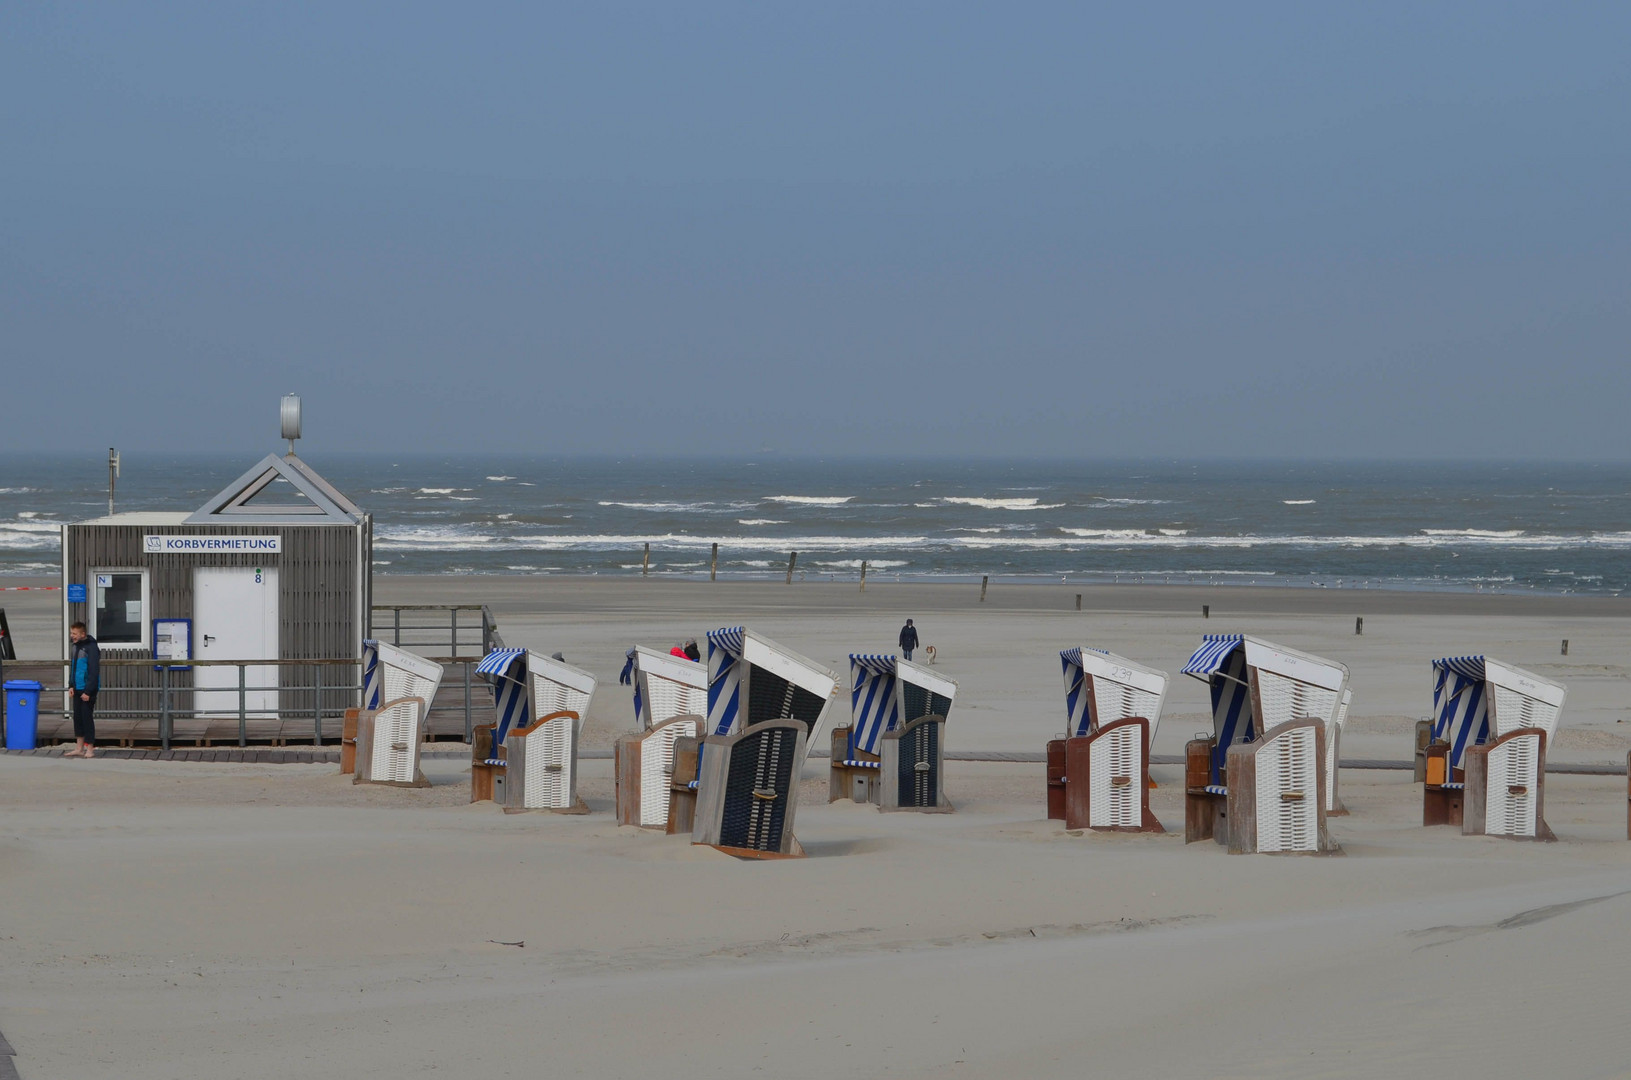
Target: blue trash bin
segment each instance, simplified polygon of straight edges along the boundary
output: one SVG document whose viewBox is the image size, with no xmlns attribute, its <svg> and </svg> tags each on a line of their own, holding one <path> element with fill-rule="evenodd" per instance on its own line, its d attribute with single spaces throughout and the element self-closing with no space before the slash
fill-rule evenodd
<svg viewBox="0 0 1631 1080">
<path fill-rule="evenodd" d="M 35 749 L 36 745 L 38 710 L 43 685 L 37 681 L 26 680 L 5 681 L 3 688 L 5 704 L 5 745 L 7 749 Z"/>
</svg>

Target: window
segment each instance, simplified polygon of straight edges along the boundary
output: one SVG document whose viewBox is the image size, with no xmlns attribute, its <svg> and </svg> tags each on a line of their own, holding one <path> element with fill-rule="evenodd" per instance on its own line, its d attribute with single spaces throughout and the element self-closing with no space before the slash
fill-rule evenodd
<svg viewBox="0 0 1631 1080">
<path fill-rule="evenodd" d="M 146 570 L 94 570 L 92 584 L 90 632 L 103 647 L 145 648 L 148 644 L 147 633 L 148 584 Z"/>
</svg>

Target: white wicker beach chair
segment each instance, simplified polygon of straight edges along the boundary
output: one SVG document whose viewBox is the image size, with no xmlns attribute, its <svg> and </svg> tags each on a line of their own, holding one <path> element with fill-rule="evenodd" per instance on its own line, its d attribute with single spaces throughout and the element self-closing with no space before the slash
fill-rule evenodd
<svg viewBox="0 0 1631 1080">
<path fill-rule="evenodd" d="M 834 673 L 783 647 L 740 626 L 708 633 L 708 730 L 700 752 L 692 841 L 746 857 L 771 857 L 803 854 L 793 833 L 798 783 L 807 745 L 817 735 L 837 685 Z"/>
<path fill-rule="evenodd" d="M 1565 686 L 1489 656 L 1461 656 L 1434 660 L 1433 742 L 1427 750 L 1423 824 L 1460 825 L 1464 833 L 1547 840 L 1556 839 L 1544 820 L 1543 795 L 1546 750 L 1554 738 L 1566 697 Z"/>
<path fill-rule="evenodd" d="M 1337 850 L 1327 835 L 1327 733 L 1335 725 L 1347 687 L 1347 669 L 1341 664 L 1244 635 L 1208 635 L 1182 671 L 1209 684 L 1215 734 L 1186 744 L 1186 843 L 1211 837 L 1234 853 L 1258 851 L 1317 853 Z M 1265 816 L 1258 808 L 1277 807 L 1276 814 Z"/>
<path fill-rule="evenodd" d="M 1067 721 L 1067 736 L 1048 743 L 1048 817 L 1063 819 L 1070 830 L 1086 828 L 1122 831 L 1164 831 L 1148 806 L 1150 747 L 1159 723 L 1169 679 L 1164 672 L 1100 650 L 1079 647 L 1061 651 Z"/>
<path fill-rule="evenodd" d="M 619 824 L 662 829 L 668 824 L 675 743 L 682 738 L 700 736 L 707 705 L 707 672 L 704 664 L 638 645 L 631 653 L 629 675 L 634 685 L 634 711 L 641 730 L 620 737 L 614 745 L 614 773 L 616 780 L 616 810 Z"/>
<path fill-rule="evenodd" d="M 426 717 L 438 691 L 443 674 L 443 666 L 393 645 L 369 639 L 364 642 L 364 707 L 357 717 L 355 783 L 388 783 L 401 786 L 427 786 L 419 763 Z"/>
<path fill-rule="evenodd" d="M 565 812 L 586 812 L 587 807 L 577 795 L 578 741 L 597 683 L 592 673 L 528 649 L 494 649 L 475 670 L 492 678 L 499 721 L 489 733 L 484 725 L 473 749 L 472 800 L 489 797 L 513 811 L 543 809 Z"/>
</svg>

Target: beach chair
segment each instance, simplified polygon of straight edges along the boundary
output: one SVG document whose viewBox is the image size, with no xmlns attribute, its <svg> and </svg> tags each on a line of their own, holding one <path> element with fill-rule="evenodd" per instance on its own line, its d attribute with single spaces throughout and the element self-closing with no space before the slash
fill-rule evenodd
<svg viewBox="0 0 1631 1080">
<path fill-rule="evenodd" d="M 616 811 L 618 824 L 661 829 L 668 825 L 675 743 L 682 738 L 700 736 L 707 705 L 707 672 L 703 664 L 638 645 L 632 653 L 630 674 L 634 687 L 634 709 L 639 731 L 619 737 L 614 746 L 614 773 L 616 785 Z"/>
<path fill-rule="evenodd" d="M 1556 839 L 1543 818 L 1543 792 L 1546 750 L 1555 736 L 1567 692 L 1562 685 L 1488 656 L 1461 656 L 1434 660 L 1433 723 L 1432 741 L 1426 752 L 1423 825 L 1459 825 L 1464 833 L 1547 840 Z"/>
<path fill-rule="evenodd" d="M 491 651 L 475 669 L 493 682 L 497 723 L 475 728 L 472 751 L 472 802 L 493 799 L 510 812 L 545 809 L 565 813 L 587 813 L 587 805 L 577 796 L 578 742 L 597 683 L 592 673 L 528 649 L 508 648 Z"/>
<path fill-rule="evenodd" d="M 1186 843 L 1210 838 L 1226 845 L 1231 853 L 1329 853 L 1338 850 L 1327 833 L 1327 731 L 1334 725 L 1347 685 L 1347 671 L 1344 665 L 1243 635 L 1207 635 L 1182 672 L 1209 684 L 1214 724 L 1213 736 L 1191 740 L 1186 746 Z"/>
<path fill-rule="evenodd" d="M 1100 650 L 1073 647 L 1060 653 L 1064 676 L 1067 735 L 1048 743 L 1048 817 L 1063 819 L 1067 829 L 1164 832 L 1148 805 L 1150 748 L 1158 726 L 1169 679 L 1164 672 Z"/>
<path fill-rule="evenodd" d="M 944 812 L 952 809 L 943 786 L 944 726 L 956 693 L 956 682 L 891 655 L 851 654 L 850 661 L 852 724 L 832 730 L 829 778 L 829 802 L 844 798 L 877 804 L 881 810 L 912 810 Z"/>
<path fill-rule="evenodd" d="M 692 843 L 712 846 L 737 856 L 758 858 L 800 856 L 804 853 L 793 832 L 800 774 L 808 744 L 817 734 L 837 685 L 836 675 L 795 653 L 740 626 L 708 632 L 708 733 L 700 746 Z"/>
<path fill-rule="evenodd" d="M 419 765 L 426 717 L 441 684 L 443 666 L 395 646 L 374 640 L 363 642 L 364 698 L 356 719 L 354 750 L 355 783 L 376 783 L 420 787 L 429 785 Z"/>
</svg>

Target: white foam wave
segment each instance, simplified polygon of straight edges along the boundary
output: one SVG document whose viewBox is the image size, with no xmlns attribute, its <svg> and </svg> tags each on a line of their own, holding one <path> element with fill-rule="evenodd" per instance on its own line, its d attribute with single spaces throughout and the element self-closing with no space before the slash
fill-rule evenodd
<svg viewBox="0 0 1631 1080">
<path fill-rule="evenodd" d="M 772 526 L 776 525 L 787 524 L 787 521 L 779 519 L 739 519 L 738 524 L 745 526 Z"/>
<path fill-rule="evenodd" d="M 1169 529 L 1164 528 L 1156 530 L 1158 533 L 1165 536 L 1176 537 L 1187 536 L 1190 530 L 1186 529 Z"/>
<path fill-rule="evenodd" d="M 1311 505 L 1316 503 L 1316 500 L 1310 499 L 1292 500 L 1288 499 L 1282 501 L 1284 505 L 1292 506 Z"/>
<path fill-rule="evenodd" d="M 1162 505 L 1167 504 L 1170 500 L 1155 499 L 1115 498 L 1105 497 L 1096 497 L 1095 507 L 1115 506 Z"/>
<path fill-rule="evenodd" d="M 741 502 L 721 503 L 704 501 L 682 502 L 678 501 L 620 501 L 602 500 L 597 504 L 603 507 L 611 507 L 673 513 L 723 513 L 736 512 L 754 507 L 757 503 L 749 502 Z"/>
<path fill-rule="evenodd" d="M 517 478 L 513 476 L 503 475 L 496 475 L 494 476 L 486 476 L 485 479 L 492 482 L 503 482 L 512 481 Z"/>
<path fill-rule="evenodd" d="M 24 521 L 12 523 L 0 523 L 0 551 L 42 550 L 59 547 L 60 527 L 57 523 Z"/>
<path fill-rule="evenodd" d="M 963 505 L 989 509 L 998 509 L 1014 511 L 1025 511 L 1061 508 L 1063 503 L 1041 503 L 1037 497 L 1013 498 L 945 497 L 939 500 L 944 505 Z"/>
<path fill-rule="evenodd" d="M 787 495 L 765 496 L 765 501 L 775 502 L 787 504 L 834 507 L 843 505 L 852 501 L 853 496 L 809 496 Z"/>
<path fill-rule="evenodd" d="M 869 570 L 879 570 L 896 568 L 908 565 L 907 561 L 899 560 L 871 560 L 850 559 L 846 560 L 815 561 L 815 566 L 834 569 L 860 570 L 864 561 Z"/>
<path fill-rule="evenodd" d="M 1469 529 L 1423 529 L 1421 533 L 1432 537 L 1455 538 L 1490 539 L 1504 539 L 1519 538 L 1525 535 L 1523 530 L 1491 530 Z"/>
<path fill-rule="evenodd" d="M 430 495 L 447 495 L 459 490 L 468 490 L 450 487 L 442 488 L 422 487 L 418 489 L 418 493 Z"/>
<path fill-rule="evenodd" d="M 33 493 L 35 489 L 26 486 L 22 487 L 0 487 L 0 494 L 26 494 Z"/>
</svg>

